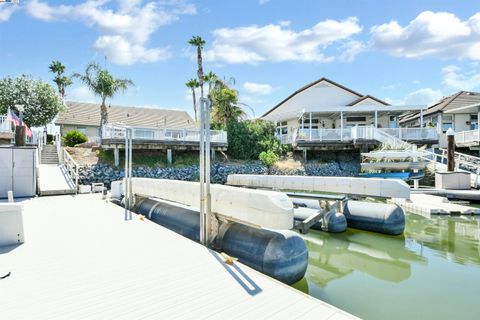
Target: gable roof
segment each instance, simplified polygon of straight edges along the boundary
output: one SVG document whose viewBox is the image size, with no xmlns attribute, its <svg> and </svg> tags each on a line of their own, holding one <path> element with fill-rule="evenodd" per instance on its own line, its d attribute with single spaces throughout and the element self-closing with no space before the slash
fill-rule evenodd
<svg viewBox="0 0 480 320">
<path fill-rule="evenodd" d="M 195 124 L 193 120 L 187 112 L 175 110 L 155 108 L 132 107 L 118 106 L 108 106 L 108 123 L 122 123 L 129 126 L 148 127 L 188 128 L 194 128 Z M 68 101 L 66 104 L 66 109 L 58 115 L 55 124 L 60 125 L 69 125 L 100 126 L 100 104 L 96 103 L 88 103 Z"/>
<path fill-rule="evenodd" d="M 444 97 L 427 108 L 423 113 L 423 117 L 439 112 L 453 109 L 478 103 L 480 103 L 480 93 L 478 92 L 460 91 L 451 95 Z M 406 115 L 400 120 L 401 123 L 419 118 L 421 113 L 417 113 Z"/>
<path fill-rule="evenodd" d="M 370 95 L 365 95 L 360 98 L 348 104 L 347 106 L 353 106 L 358 104 L 367 99 L 371 99 L 376 101 L 384 105 L 390 105 L 390 104 L 384 101 Z"/>
<path fill-rule="evenodd" d="M 355 91 L 331 80 L 327 78 L 323 77 L 299 89 L 286 98 L 264 114 L 263 113 L 262 117 L 268 116 L 267 115 L 272 112 L 286 102 L 298 94 L 310 88 L 323 81 L 327 82 L 333 85 L 349 92 L 360 97 L 358 98 L 363 97 L 363 95 Z"/>
</svg>

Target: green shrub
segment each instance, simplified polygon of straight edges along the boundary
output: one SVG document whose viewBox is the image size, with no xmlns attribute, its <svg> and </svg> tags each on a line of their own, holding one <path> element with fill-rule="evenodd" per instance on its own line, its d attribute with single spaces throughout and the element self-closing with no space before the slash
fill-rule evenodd
<svg viewBox="0 0 480 320">
<path fill-rule="evenodd" d="M 278 155 L 281 155 L 288 150 L 288 146 L 282 145 L 275 137 L 275 125 L 271 122 L 259 119 L 238 122 L 236 121 L 231 121 L 227 124 L 228 140 L 228 152 L 231 157 L 235 159 L 248 160 L 254 160 L 258 159 L 261 152 L 268 151 L 272 151 Z"/>
<path fill-rule="evenodd" d="M 51 144 L 52 143 L 54 139 L 54 135 L 52 134 L 47 134 L 47 144 Z"/>
<path fill-rule="evenodd" d="M 274 151 L 270 150 L 268 150 L 260 153 L 259 158 L 262 163 L 268 167 L 270 167 L 276 163 L 279 159 L 279 157 Z"/>
<path fill-rule="evenodd" d="M 69 147 L 74 147 L 75 145 L 83 143 L 88 141 L 88 140 L 87 136 L 83 133 L 79 131 L 70 131 L 65 134 L 64 138 L 64 144 Z"/>
</svg>

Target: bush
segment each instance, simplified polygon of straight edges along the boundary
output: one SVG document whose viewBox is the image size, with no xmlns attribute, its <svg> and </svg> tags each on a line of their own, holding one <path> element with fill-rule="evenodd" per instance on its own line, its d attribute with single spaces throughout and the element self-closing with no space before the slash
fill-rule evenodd
<svg viewBox="0 0 480 320">
<path fill-rule="evenodd" d="M 87 136 L 83 133 L 79 131 L 70 131 L 65 134 L 64 138 L 64 144 L 69 147 L 74 147 L 75 145 L 83 143 L 88 141 L 88 140 Z"/>
<path fill-rule="evenodd" d="M 256 160 L 259 158 L 259 154 L 265 151 L 272 151 L 277 155 L 281 155 L 288 150 L 288 146 L 281 145 L 281 144 L 275 137 L 275 125 L 271 122 L 258 119 L 238 122 L 232 120 L 227 124 L 228 140 L 228 152 L 231 157 L 235 159 L 250 160 Z"/>
<path fill-rule="evenodd" d="M 259 158 L 262 163 L 268 167 L 270 167 L 276 163 L 279 159 L 279 157 L 274 151 L 270 150 L 268 150 L 260 153 Z"/>
</svg>

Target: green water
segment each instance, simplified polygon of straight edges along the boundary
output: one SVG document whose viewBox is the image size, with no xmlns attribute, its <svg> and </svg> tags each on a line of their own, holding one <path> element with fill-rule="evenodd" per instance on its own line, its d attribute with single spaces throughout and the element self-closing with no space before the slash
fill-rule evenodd
<svg viewBox="0 0 480 320">
<path fill-rule="evenodd" d="M 408 213 L 404 235 L 394 237 L 350 229 L 343 234 L 331 234 L 313 231 L 304 236 L 309 250 L 309 264 L 305 278 L 293 286 L 296 288 L 364 319 L 480 319 L 480 219 L 472 217 L 440 217 L 425 219 Z"/>
</svg>

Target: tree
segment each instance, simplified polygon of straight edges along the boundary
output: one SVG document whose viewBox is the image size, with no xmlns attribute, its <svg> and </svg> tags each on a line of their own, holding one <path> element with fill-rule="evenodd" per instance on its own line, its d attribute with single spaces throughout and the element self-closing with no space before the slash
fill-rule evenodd
<svg viewBox="0 0 480 320">
<path fill-rule="evenodd" d="M 72 76 L 79 79 L 96 95 L 100 97 L 102 101 L 100 106 L 101 114 L 101 118 L 100 127 L 108 123 L 108 111 L 106 105 L 106 98 L 113 98 L 117 93 L 126 91 L 129 87 L 134 85 L 133 81 L 126 79 L 117 79 L 107 70 L 102 68 L 96 63 L 93 62 L 88 64 L 83 74 L 76 73 Z"/>
<path fill-rule="evenodd" d="M 213 121 L 222 124 L 225 128 L 229 120 L 237 120 L 245 115 L 245 113 L 242 108 L 238 104 L 238 93 L 236 90 L 226 87 L 221 88 L 213 90 L 211 96 L 213 106 L 214 104 L 213 113 Z"/>
<path fill-rule="evenodd" d="M 206 42 L 199 36 L 193 36 L 187 43 L 197 48 L 197 61 L 198 67 L 197 74 L 199 82 L 202 97 L 204 96 L 203 85 L 204 79 L 203 75 L 202 58 L 202 49 Z"/>
<path fill-rule="evenodd" d="M 35 127 L 44 126 L 52 121 L 55 117 L 63 108 L 63 103 L 51 85 L 40 80 L 33 79 L 30 75 L 22 75 L 16 78 L 6 77 L 0 80 L 0 114 L 5 114 L 10 106 L 11 111 L 18 113 L 15 105 L 23 105 L 24 109 L 23 115 L 23 119 L 28 126 Z"/>
<path fill-rule="evenodd" d="M 199 83 L 197 79 L 193 78 L 186 82 L 186 86 L 191 89 L 192 93 L 193 102 L 193 106 L 195 117 L 195 121 L 198 121 L 197 111 L 196 100 L 196 96 L 195 89 L 199 87 Z"/>
<path fill-rule="evenodd" d="M 61 97 L 63 101 L 65 97 L 65 89 L 66 87 L 71 85 L 72 84 L 72 80 L 68 77 L 64 75 L 64 74 L 66 67 L 59 61 L 54 60 L 49 66 L 49 70 L 56 75 L 55 76 L 53 80 L 56 83 L 60 97 Z"/>
<path fill-rule="evenodd" d="M 214 72 L 210 71 L 205 75 L 204 76 L 204 82 L 205 80 L 208 84 L 208 96 L 210 99 L 212 87 L 214 87 L 216 83 L 217 83 L 219 79 L 217 75 Z"/>
</svg>

